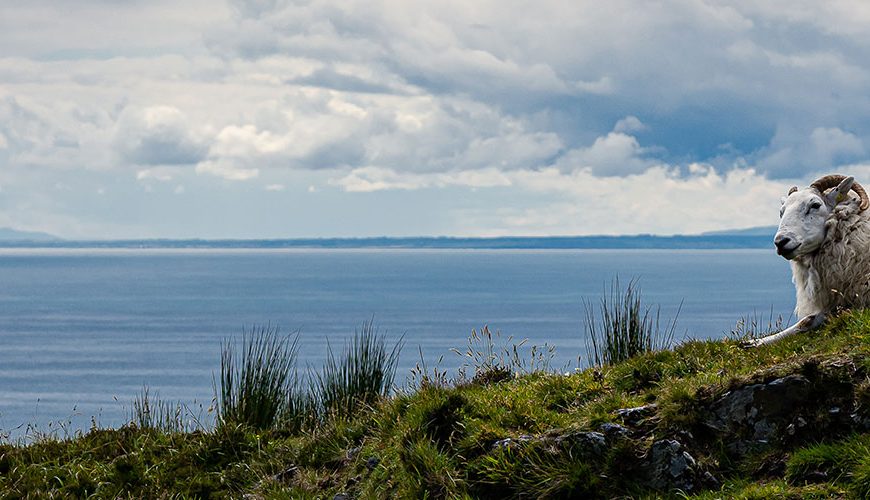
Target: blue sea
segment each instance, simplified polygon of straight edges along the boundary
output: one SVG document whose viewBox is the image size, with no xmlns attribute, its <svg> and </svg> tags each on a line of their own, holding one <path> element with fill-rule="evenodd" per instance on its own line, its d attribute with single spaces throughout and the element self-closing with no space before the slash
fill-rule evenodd
<svg viewBox="0 0 870 500">
<path fill-rule="evenodd" d="M 741 316 L 790 317 L 795 302 L 788 264 L 769 250 L 440 250 L 386 249 L 364 250 L 72 249 L 0 249 L 0 432 L 15 437 L 38 431 L 70 433 L 96 425 L 113 427 L 125 423 L 133 398 L 145 386 L 165 400 L 177 400 L 206 412 L 213 399 L 213 377 L 219 368 L 221 341 L 256 325 L 276 325 L 284 333 L 300 335 L 300 364 L 317 369 L 325 356 L 327 339 L 335 351 L 365 321 L 371 319 L 390 342 L 405 339 L 399 367 L 400 384 L 423 355 L 428 365 L 453 372 L 464 361 L 449 349 L 463 348 L 472 329 L 488 325 L 491 330 L 531 344 L 556 346 L 553 368 L 570 369 L 585 365 L 584 300 L 597 304 L 612 279 L 637 279 L 645 305 L 660 306 L 663 324 L 677 313 L 676 340 L 723 337 Z"/>
</svg>

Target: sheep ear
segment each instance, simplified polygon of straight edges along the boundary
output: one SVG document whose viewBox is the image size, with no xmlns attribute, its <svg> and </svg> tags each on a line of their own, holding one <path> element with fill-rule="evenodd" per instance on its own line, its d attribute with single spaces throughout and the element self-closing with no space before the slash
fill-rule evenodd
<svg viewBox="0 0 870 500">
<path fill-rule="evenodd" d="M 826 196 L 826 200 L 831 206 L 835 206 L 840 203 L 850 200 L 850 198 L 848 194 L 854 182 L 854 178 L 850 176 L 842 180 L 837 187 L 831 190 Z"/>
</svg>

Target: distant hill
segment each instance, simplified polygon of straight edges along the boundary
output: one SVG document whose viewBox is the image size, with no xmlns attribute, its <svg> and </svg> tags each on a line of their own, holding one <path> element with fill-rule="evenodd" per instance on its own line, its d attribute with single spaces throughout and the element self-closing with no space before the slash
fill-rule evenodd
<svg viewBox="0 0 870 500">
<path fill-rule="evenodd" d="M 703 236 L 768 236 L 772 239 L 777 230 L 777 226 L 760 226 L 741 229 L 733 229 L 705 232 L 700 234 Z"/>
<path fill-rule="evenodd" d="M 55 236 L 46 233 L 38 232 L 22 231 L 9 228 L 0 228 L 0 241 L 5 242 L 39 242 L 60 241 L 60 239 Z"/>
<path fill-rule="evenodd" d="M 293 248 L 347 249 L 406 248 L 449 249 L 726 249 L 771 248 L 771 235 L 757 235 L 729 234 L 725 235 L 683 235 L 667 236 L 645 235 L 605 236 L 505 237 L 483 238 L 435 237 L 390 237 L 299 239 L 239 240 L 210 240 L 194 239 L 182 240 L 160 239 L 79 241 L 57 240 L 0 239 L 0 246 L 6 247 L 81 248 L 155 248 L 270 249 Z"/>
<path fill-rule="evenodd" d="M 64 240 L 46 233 L 22 231 L 0 227 L 0 247 L 39 248 L 173 248 L 256 249 L 305 248 L 340 249 L 371 248 L 484 249 L 720 249 L 771 248 L 776 225 L 750 228 L 715 231 L 692 235 L 659 236 L 646 234 L 605 236 L 601 235 L 580 236 L 518 237 L 388 237 L 332 238 L 258 239 L 140 239 L 118 240 Z"/>
</svg>

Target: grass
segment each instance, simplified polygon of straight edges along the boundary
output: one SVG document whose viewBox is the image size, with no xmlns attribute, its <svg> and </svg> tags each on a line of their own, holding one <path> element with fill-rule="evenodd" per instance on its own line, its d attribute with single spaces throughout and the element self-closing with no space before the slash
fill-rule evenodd
<svg viewBox="0 0 870 500">
<path fill-rule="evenodd" d="M 353 387 L 367 387 L 368 400 L 348 389 L 335 390 L 336 411 L 315 410 L 319 418 L 302 428 L 276 417 L 270 425 L 253 425 L 221 416 L 223 424 L 179 432 L 156 421 L 113 429 L 96 429 L 72 439 L 43 438 L 24 445 L 0 444 L 0 498 L 243 498 L 331 498 L 340 493 L 355 498 L 734 498 L 867 498 L 870 492 L 870 434 L 859 427 L 839 433 L 824 425 L 831 409 L 828 403 L 803 414 L 815 419 L 801 439 L 774 441 L 763 453 L 734 457 L 724 451 L 727 438 L 704 426 L 705 407 L 730 391 L 790 374 L 802 374 L 816 387 L 843 395 L 842 411 L 861 419 L 870 416 L 870 311 L 853 311 L 836 318 L 823 328 L 756 349 L 744 350 L 736 339 L 686 342 L 671 349 L 641 353 L 629 359 L 563 375 L 540 369 L 520 372 L 514 363 L 510 377 L 479 384 L 439 378 L 406 391 L 390 391 L 399 343 L 391 349 L 369 321 L 333 360 L 332 381 L 354 381 L 353 373 L 372 373 L 352 366 L 394 368 Z M 721 483 L 693 492 L 649 490 L 638 467 L 652 442 L 664 438 L 680 439 L 696 460 L 700 471 L 711 472 Z M 601 456 L 588 456 L 586 449 L 560 437 L 600 430 L 601 423 L 624 423 L 615 410 L 656 403 L 655 412 L 631 427 L 631 438 L 609 444 Z M 247 352 L 250 360 L 273 359 L 269 345 L 286 355 L 294 342 L 286 337 L 248 336 L 231 355 L 235 388 Z M 361 352 L 378 363 L 349 363 L 348 357 Z M 492 351 L 481 349 L 483 361 L 504 350 L 496 342 Z M 143 394 L 150 407 L 160 406 L 159 398 Z"/>
<path fill-rule="evenodd" d="M 222 344 L 220 382 L 216 390 L 218 425 L 246 425 L 256 429 L 267 429 L 275 427 L 281 419 L 297 423 L 304 420 L 304 410 L 310 406 L 305 399 L 305 395 L 298 390 L 298 381 L 295 365 L 298 349 L 298 334 L 292 339 L 280 335 L 277 327 L 260 326 L 244 332 L 240 344 L 228 339 Z"/>
<path fill-rule="evenodd" d="M 637 279 L 631 279 L 624 290 L 620 287 L 619 279 L 615 278 L 611 283 L 610 288 L 603 293 L 597 309 L 590 303 L 584 300 L 585 319 L 585 337 L 587 344 L 587 359 L 590 366 L 602 366 L 615 364 L 644 353 L 669 347 L 672 344 L 679 308 L 669 326 L 660 324 L 660 307 L 643 306 Z"/>
<path fill-rule="evenodd" d="M 760 338 L 782 331 L 787 325 L 791 317 L 785 319 L 781 314 L 775 317 L 772 308 L 766 317 L 756 311 L 743 317 L 739 318 L 732 329 L 728 334 L 729 338 L 743 341 Z"/>
<path fill-rule="evenodd" d="M 393 387 L 398 359 L 402 346 L 401 338 L 389 351 L 386 345 L 386 338 L 374 327 L 372 319 L 363 323 L 346 346 L 340 356 L 336 357 L 329 345 L 326 362 L 316 378 L 316 388 L 317 402 L 322 412 L 327 416 L 347 417 L 362 407 L 373 405 L 378 399 L 386 397 Z"/>
<path fill-rule="evenodd" d="M 549 370 L 551 361 L 555 354 L 555 348 L 546 343 L 542 348 L 536 345 L 529 346 L 526 353 L 527 338 L 515 342 L 513 336 L 503 338 L 500 331 L 492 332 L 487 325 L 478 331 L 472 328 L 465 350 L 451 349 L 454 353 L 462 358 L 463 362 L 458 371 L 456 378 L 457 383 L 469 383 L 486 384 L 499 382 L 520 374 Z"/>
<path fill-rule="evenodd" d="M 152 394 L 146 385 L 140 394 L 134 397 L 130 412 L 129 421 L 131 425 L 143 429 L 151 429 L 166 433 L 191 432 L 195 430 L 204 430 L 203 411 L 201 407 L 196 413 L 188 406 L 180 402 L 170 402 L 160 399 L 158 394 Z"/>
</svg>

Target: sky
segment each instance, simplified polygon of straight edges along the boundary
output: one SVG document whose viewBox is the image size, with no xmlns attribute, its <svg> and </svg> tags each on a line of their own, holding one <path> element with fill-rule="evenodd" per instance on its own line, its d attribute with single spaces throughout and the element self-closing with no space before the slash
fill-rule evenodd
<svg viewBox="0 0 870 500">
<path fill-rule="evenodd" d="M 72 239 L 157 238 L 273 238 L 449 235 L 458 236 L 635 234 L 680 234 L 777 224 L 780 199 L 791 185 L 806 185 L 819 175 L 838 172 L 870 185 L 870 3 L 859 1 L 535 0 L 416 1 L 144 0 L 27 1 L 0 4 L 0 226 L 46 232 Z"/>
</svg>

